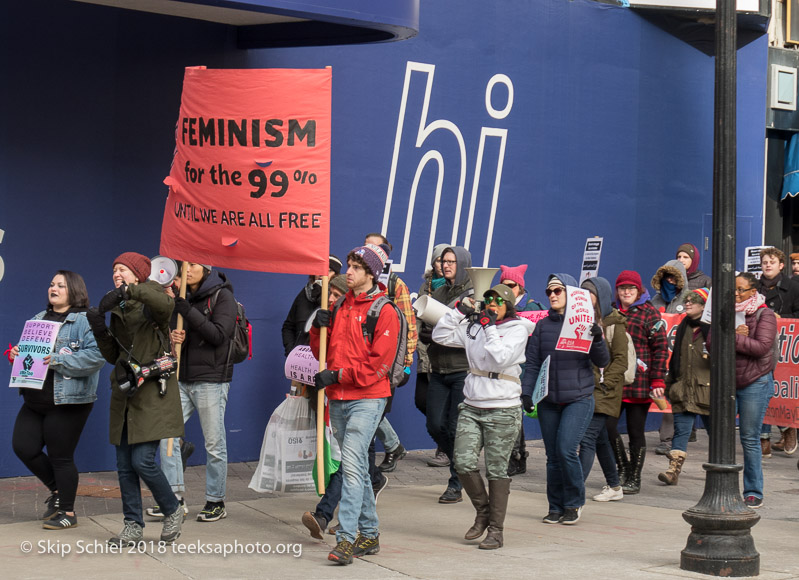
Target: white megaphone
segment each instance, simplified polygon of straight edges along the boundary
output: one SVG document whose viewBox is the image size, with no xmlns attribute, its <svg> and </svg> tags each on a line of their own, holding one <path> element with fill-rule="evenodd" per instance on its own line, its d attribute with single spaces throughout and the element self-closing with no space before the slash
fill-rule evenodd
<svg viewBox="0 0 799 580">
<path fill-rule="evenodd" d="M 157 282 L 166 288 L 172 284 L 175 277 L 179 273 L 178 263 L 174 260 L 160 255 L 151 258 L 151 271 L 149 279 Z"/>
<path fill-rule="evenodd" d="M 499 268 L 470 267 L 465 269 L 470 278 L 474 289 L 473 297 L 475 301 L 475 307 L 477 311 L 481 311 L 483 296 L 492 286 L 492 282 L 495 276 L 500 270 Z"/>
<path fill-rule="evenodd" d="M 439 320 L 449 309 L 446 305 L 432 298 L 428 294 L 420 297 L 413 303 L 413 307 L 416 312 L 416 316 L 429 325 L 435 326 Z"/>
</svg>

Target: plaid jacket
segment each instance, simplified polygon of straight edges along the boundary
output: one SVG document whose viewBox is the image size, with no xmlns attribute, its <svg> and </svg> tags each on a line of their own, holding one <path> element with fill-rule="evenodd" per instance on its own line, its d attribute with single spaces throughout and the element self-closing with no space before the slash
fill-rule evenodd
<svg viewBox="0 0 799 580">
<path fill-rule="evenodd" d="M 637 359 L 645 364 L 648 369 L 642 370 L 640 363 L 635 380 L 631 385 L 625 385 L 623 391 L 623 398 L 650 398 L 651 380 L 664 380 L 667 370 L 668 348 L 665 324 L 662 320 L 659 312 L 648 301 L 632 306 L 624 313 L 627 317 L 627 330 L 633 340 Z"/>
<path fill-rule="evenodd" d="M 407 321 L 408 326 L 407 339 L 407 352 L 405 362 L 406 367 L 412 366 L 413 362 L 413 355 L 416 349 L 418 337 L 416 318 L 411 302 L 410 292 L 406 284 L 401 279 L 396 278 L 394 289 L 394 296 L 391 296 L 392 300 L 403 313 Z"/>
</svg>

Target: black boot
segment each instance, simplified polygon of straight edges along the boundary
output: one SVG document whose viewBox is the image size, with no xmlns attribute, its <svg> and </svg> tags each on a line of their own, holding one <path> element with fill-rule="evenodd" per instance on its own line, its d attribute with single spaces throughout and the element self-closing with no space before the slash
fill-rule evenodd
<svg viewBox="0 0 799 580">
<path fill-rule="evenodd" d="M 622 485 L 622 489 L 625 494 L 636 494 L 640 492 L 642 469 L 645 461 L 646 451 L 646 447 L 638 448 L 631 447 L 630 452 L 630 473 L 626 482 Z"/>
<path fill-rule="evenodd" d="M 479 549 L 495 549 L 500 548 L 504 545 L 503 530 L 509 496 L 511 479 L 489 480 L 489 497 L 490 517 L 487 536 L 479 545 Z"/>
<path fill-rule="evenodd" d="M 614 439 L 610 441 L 616 462 L 619 480 L 623 486 L 629 477 L 630 469 L 630 464 L 622 437 L 619 435 Z"/>
<path fill-rule="evenodd" d="M 459 473 L 458 476 L 464 490 L 471 501 L 476 511 L 476 514 L 474 523 L 464 536 L 466 540 L 472 540 L 480 538 L 482 536 L 489 524 L 490 509 L 489 504 L 489 497 L 482 477 L 478 470 L 466 473 Z"/>
</svg>

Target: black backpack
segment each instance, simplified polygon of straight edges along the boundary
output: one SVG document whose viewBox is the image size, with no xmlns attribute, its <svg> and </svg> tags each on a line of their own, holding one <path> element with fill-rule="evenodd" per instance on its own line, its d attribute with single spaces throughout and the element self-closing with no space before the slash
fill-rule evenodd
<svg viewBox="0 0 799 580">
<path fill-rule="evenodd" d="M 228 365 L 230 362 L 237 364 L 252 358 L 252 347 L 251 343 L 252 331 L 252 326 L 246 316 L 245 308 L 240 302 L 236 301 L 237 309 L 233 335 L 230 341 L 230 345 L 228 355 Z M 218 288 L 208 300 L 208 304 L 206 316 L 211 314 L 216 303 L 221 288 Z"/>
<path fill-rule="evenodd" d="M 400 322 L 399 338 L 395 355 L 389 375 L 390 384 L 393 389 L 402 384 L 406 376 L 404 371 L 407 348 L 408 323 L 400 308 L 386 296 L 381 296 L 373 301 L 368 310 L 365 322 L 361 324 L 363 335 L 370 345 L 373 341 L 377 322 L 382 309 L 388 305 L 394 311 Z M 331 326 L 338 309 L 346 297 L 342 296 L 335 304 L 331 313 Z"/>
</svg>

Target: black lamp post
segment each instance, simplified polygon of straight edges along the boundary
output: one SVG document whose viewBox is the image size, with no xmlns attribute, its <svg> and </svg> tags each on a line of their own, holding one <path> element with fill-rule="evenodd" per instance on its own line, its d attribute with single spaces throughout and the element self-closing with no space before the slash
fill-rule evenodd
<svg viewBox="0 0 799 580">
<path fill-rule="evenodd" d="M 713 210 L 712 289 L 711 400 L 711 423 L 709 461 L 702 466 L 707 472 L 704 493 L 698 504 L 683 513 L 683 517 L 692 527 L 685 549 L 681 553 L 681 569 L 719 576 L 753 576 L 759 574 L 760 561 L 750 530 L 761 518 L 743 503 L 739 486 L 739 473 L 743 466 L 735 463 L 735 348 L 734 311 L 736 194 L 736 0 L 717 0 L 716 21 L 715 105 Z"/>
</svg>

